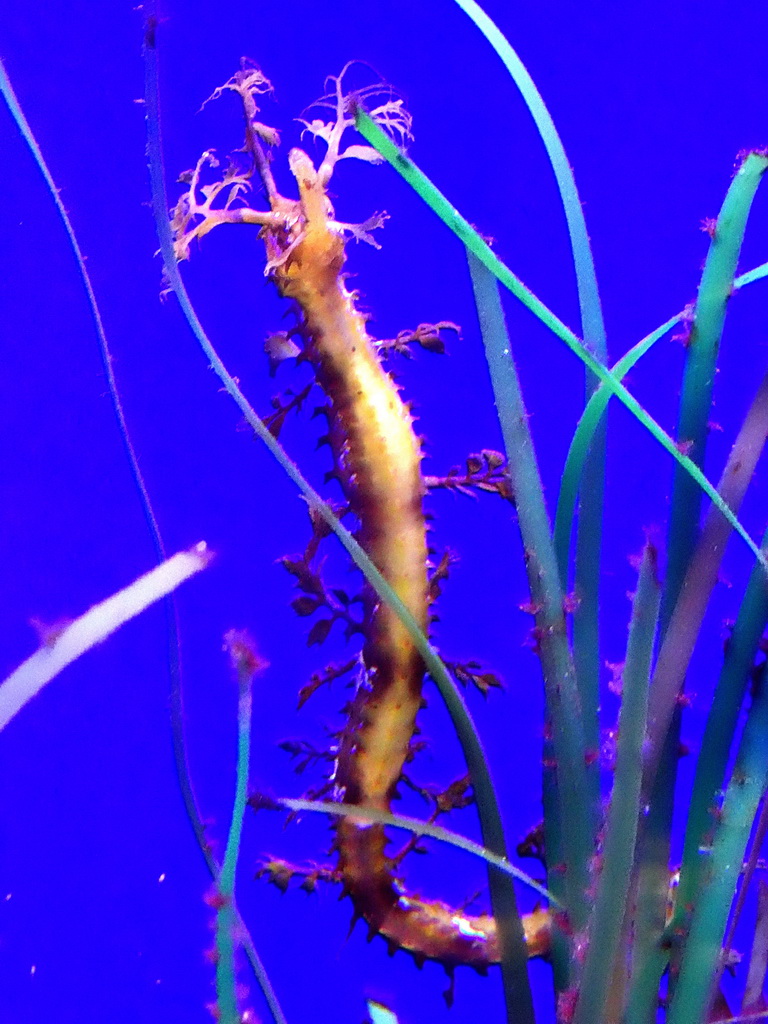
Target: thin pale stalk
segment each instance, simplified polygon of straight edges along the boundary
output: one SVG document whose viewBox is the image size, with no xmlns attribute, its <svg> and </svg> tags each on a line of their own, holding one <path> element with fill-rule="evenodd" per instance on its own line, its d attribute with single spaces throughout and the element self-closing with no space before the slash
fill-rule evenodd
<svg viewBox="0 0 768 1024">
<path fill-rule="evenodd" d="M 501 872 L 521 882 L 539 894 L 557 909 L 561 906 L 553 893 L 504 857 L 500 857 L 485 847 L 467 838 L 434 823 L 407 816 L 393 814 L 371 808 L 339 803 L 295 798 L 275 798 L 274 803 L 295 812 L 307 811 L 368 821 L 409 831 L 417 837 L 426 836 L 455 847 L 481 859 Z M 255 803 L 258 808 L 265 806 L 257 796 Z"/>
<path fill-rule="evenodd" d="M 734 281 L 734 289 L 739 289 L 756 281 L 765 278 L 768 274 L 768 261 L 738 276 Z"/>
</svg>

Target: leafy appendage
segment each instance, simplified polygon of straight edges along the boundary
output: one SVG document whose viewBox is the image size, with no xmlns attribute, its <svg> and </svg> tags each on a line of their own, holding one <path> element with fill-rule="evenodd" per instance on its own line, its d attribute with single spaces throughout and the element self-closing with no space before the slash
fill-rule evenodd
<svg viewBox="0 0 768 1024">
<path fill-rule="evenodd" d="M 332 86 L 332 90 L 311 105 L 316 108 L 330 109 L 334 115 L 332 121 L 325 121 L 319 118 L 308 121 L 300 119 L 306 131 L 323 141 L 327 148 L 326 154 L 317 171 L 321 187 L 326 188 L 337 162 L 346 158 L 356 158 L 372 163 L 382 163 L 382 158 L 373 147 L 359 144 L 352 144 L 341 150 L 341 141 L 345 131 L 355 126 L 355 112 L 359 104 L 369 108 L 372 101 L 383 96 L 388 97 L 369 110 L 370 117 L 400 145 L 405 146 L 412 138 L 412 120 L 401 99 L 393 98 L 391 90 L 380 82 L 350 93 L 344 93 L 343 79 L 355 62 L 349 62 L 338 76 L 331 76 L 326 82 Z"/>
<path fill-rule="evenodd" d="M 260 226 L 265 225 L 279 226 L 284 222 L 281 218 L 270 213 L 255 210 L 246 204 L 245 195 L 251 188 L 251 172 L 240 172 L 234 162 L 229 163 L 221 179 L 208 184 L 201 184 L 205 167 L 218 168 L 219 162 L 212 149 L 202 154 L 193 170 L 185 172 L 179 177 L 179 181 L 189 186 L 172 212 L 171 224 L 175 241 L 175 253 L 178 261 L 190 259 L 190 247 L 193 240 L 201 238 L 219 224 L 228 223 L 246 223 Z"/>
<path fill-rule="evenodd" d="M 514 494 L 507 466 L 507 460 L 502 454 L 493 450 L 484 449 L 479 454 L 470 454 L 466 460 L 466 467 L 463 471 L 458 467 L 453 467 L 446 476 L 424 476 L 424 483 L 430 489 L 445 489 L 475 498 L 474 490 L 497 494 L 508 501 L 514 501 Z"/>
<path fill-rule="evenodd" d="M 390 352 L 396 352 L 408 358 L 412 357 L 412 345 L 418 345 L 425 350 L 439 354 L 445 354 L 445 343 L 442 337 L 442 332 L 448 330 L 453 331 L 460 339 L 461 333 L 460 327 L 451 321 L 441 321 L 434 324 L 425 323 L 419 324 L 415 330 L 403 330 L 393 339 L 380 340 L 375 343 L 379 352 L 386 355 Z"/>
</svg>

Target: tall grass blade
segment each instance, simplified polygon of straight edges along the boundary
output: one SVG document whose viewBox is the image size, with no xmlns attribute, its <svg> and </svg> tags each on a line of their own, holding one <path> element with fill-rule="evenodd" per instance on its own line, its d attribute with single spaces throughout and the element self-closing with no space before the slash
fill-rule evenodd
<svg viewBox="0 0 768 1024">
<path fill-rule="evenodd" d="M 718 215 L 700 284 L 687 349 L 677 428 L 677 442 L 687 446 L 689 457 L 698 467 L 703 467 L 718 353 L 749 212 L 759 183 L 768 165 L 768 156 L 750 152 L 739 166 Z M 662 605 L 662 626 L 664 631 L 678 598 L 680 587 L 696 542 L 701 504 L 701 492 L 689 475 L 677 466 L 674 471 L 667 549 L 667 577 Z"/>
<path fill-rule="evenodd" d="M 644 802 L 650 805 L 638 854 L 638 913 L 635 925 L 635 976 L 630 997 L 631 1022 L 642 1021 L 655 1003 L 659 981 L 669 956 L 669 945 L 659 942 L 665 929 L 668 895 L 670 823 L 665 803 L 654 806 L 656 771 L 663 771 L 670 752 L 671 723 L 677 708 L 678 697 L 717 576 L 730 529 L 717 510 L 711 507 L 693 555 L 657 661 L 652 681 L 644 785 Z M 768 431 L 768 377 L 762 382 L 734 445 L 719 485 L 728 502 L 738 509 L 751 479 Z M 697 784 L 695 830 L 704 829 L 710 803 L 704 804 L 707 789 L 721 785 L 732 731 L 726 735 L 716 720 L 710 718 L 707 756 L 714 760 Z M 750 608 L 751 615 L 746 640 L 746 650 L 737 645 L 738 656 L 731 666 L 738 674 L 760 616 L 759 594 L 766 589 L 765 575 L 757 565 L 752 574 L 756 604 Z M 684 896 L 677 894 L 678 915 L 695 899 L 697 880 L 695 876 L 684 883 Z M 723 711 L 729 703 L 732 714 L 735 691 L 746 683 L 728 671 Z M 695 857 L 694 847 L 688 844 L 688 872 Z M 676 915 L 675 926 L 666 930 L 674 936 L 681 919 Z M 677 934 L 671 945 L 674 954 L 681 938 Z M 728 714 L 722 724 L 728 726 Z"/>
<path fill-rule="evenodd" d="M 484 36 L 503 63 L 518 89 L 537 127 L 555 177 L 566 217 L 578 292 L 582 334 L 586 345 L 603 364 L 607 362 L 606 338 L 593 257 L 582 206 L 572 169 L 554 122 L 536 86 L 520 58 L 498 27 L 474 0 L 455 0 Z M 573 616 L 573 656 L 581 697 L 585 741 L 589 749 L 599 751 L 599 680 L 600 672 L 599 615 L 599 574 L 593 570 L 600 561 L 604 491 L 606 422 L 602 420 L 595 427 L 582 467 L 574 582 L 578 603 Z M 599 761 L 597 757 L 587 772 L 596 794 L 599 787 Z M 586 374 L 586 399 L 590 398 L 600 381 L 587 369 Z M 563 589 L 569 588 L 566 568 L 561 578 Z"/>
<path fill-rule="evenodd" d="M 474 0 L 454 0 L 475 24 L 499 57 L 519 90 L 539 132 L 555 177 L 565 213 L 576 278 L 584 340 L 593 352 L 604 362 L 607 357 L 604 326 L 593 257 L 582 205 L 571 166 L 554 122 L 529 72 L 509 42 L 493 21 Z"/>
<path fill-rule="evenodd" d="M 728 520 L 760 564 L 768 573 L 768 560 L 751 538 L 731 509 L 725 504 L 697 465 L 686 455 L 634 397 L 586 347 L 582 341 L 497 258 L 489 246 L 410 159 L 402 152 L 359 106 L 356 110 L 356 126 L 365 139 L 389 162 L 484 266 L 593 372 L 697 484 Z"/>
<path fill-rule="evenodd" d="M 569 448 L 559 490 L 554 530 L 555 546 L 561 578 L 566 580 L 572 529 L 576 514 L 576 503 L 586 457 L 598 424 L 613 395 L 602 383 L 589 400 L 579 421 Z M 668 331 L 685 318 L 687 312 L 681 311 L 631 348 L 610 370 L 621 381 L 631 369 Z M 733 282 L 733 292 L 768 276 L 768 262 L 738 276 Z"/>
<path fill-rule="evenodd" d="M 86 295 L 97 336 L 102 363 L 122 442 L 125 448 L 131 472 L 141 500 L 142 507 L 156 551 L 158 561 L 164 560 L 166 556 L 155 516 L 129 432 L 114 372 L 111 352 L 97 300 L 75 232 L 38 143 L 16 96 L 4 66 L 0 60 L 0 90 L 19 131 L 29 148 L 46 185 L 66 233 Z"/>
<path fill-rule="evenodd" d="M 567 575 L 571 536 L 576 514 L 577 495 L 582 484 L 585 463 L 597 429 L 613 395 L 604 385 L 600 385 L 589 400 L 579 420 L 569 448 L 561 480 L 555 517 L 554 540 L 556 554 L 561 580 L 566 581 Z M 683 314 L 678 314 L 635 345 L 611 368 L 611 373 L 621 381 L 633 367 L 681 318 Z"/>
<path fill-rule="evenodd" d="M 764 863 L 760 857 L 768 831 L 768 802 L 763 799 L 751 834 L 748 857 L 742 867 L 739 891 L 733 907 L 723 944 L 722 953 L 723 963 L 727 962 L 733 948 L 733 943 L 740 920 L 746 905 L 748 892 L 758 869 L 764 867 Z"/>
<path fill-rule="evenodd" d="M 216 1019 L 223 1024 L 241 1024 L 242 1020 L 238 1005 L 236 954 L 239 943 L 237 930 L 238 924 L 235 902 L 236 874 L 247 798 L 251 739 L 252 689 L 254 676 L 267 666 L 257 655 L 249 637 L 234 630 L 224 637 L 238 681 L 238 727 L 235 793 L 231 820 L 223 859 L 217 881 L 217 903 L 215 947 L 216 951 Z"/>
<path fill-rule="evenodd" d="M 591 799 L 585 769 L 585 748 L 579 695 L 566 634 L 562 591 L 558 576 L 547 513 L 533 445 L 495 278 L 469 250 L 468 260 L 490 375 L 502 430 L 523 545 L 532 603 L 535 610 L 535 629 L 544 678 L 548 714 L 552 727 L 552 746 L 557 763 L 557 830 L 564 863 L 568 912 L 574 929 L 585 927 L 588 911 L 589 865 L 593 856 L 598 808 Z M 554 874 L 550 871 L 550 889 Z"/>
<path fill-rule="evenodd" d="M 553 893 L 504 857 L 500 857 L 488 849 L 461 835 L 431 822 L 403 815 L 399 815 L 355 805 L 297 798 L 267 798 L 267 802 L 298 812 L 306 811 L 364 820 L 405 830 L 418 837 L 427 836 L 480 858 L 501 872 L 521 882 L 540 895 L 556 908 L 564 909 Z M 260 810 L 264 804 L 258 796 L 254 802 Z"/>
<path fill-rule="evenodd" d="M 714 825 L 712 810 L 716 805 L 718 793 L 722 788 L 741 709 L 760 640 L 768 620 L 768 582 L 759 568 L 754 566 L 726 649 L 724 662 L 709 711 L 700 749 L 689 806 L 679 883 L 675 895 L 675 915 L 671 934 L 684 925 L 687 907 L 692 906 L 700 887 L 700 875 L 708 860 L 707 835 Z M 762 543 L 768 546 L 768 530 Z"/>
<path fill-rule="evenodd" d="M 710 533 L 721 534 L 717 542 L 711 537 L 709 554 L 702 545 L 698 547 L 698 572 L 687 576 L 699 534 L 701 491 L 679 465 L 674 472 L 668 535 L 668 565 L 661 614 L 661 635 L 664 641 L 655 673 L 649 728 L 649 744 L 654 760 L 652 789 L 646 788 L 650 810 L 644 829 L 652 855 L 646 855 L 641 838 L 638 904 L 650 914 L 648 929 L 643 926 L 644 915 L 639 918 L 636 931 L 637 954 L 641 963 L 646 949 L 658 965 L 663 962 L 656 949 L 657 925 L 667 901 L 661 893 L 667 877 L 679 749 L 680 719 L 677 697 L 684 684 L 684 674 L 715 577 L 712 570 L 720 558 L 708 556 L 722 549 L 728 531 L 719 516 L 708 521 Z M 765 155 L 750 153 L 742 162 L 728 190 L 716 222 L 698 292 L 688 344 L 677 430 L 678 442 L 687 447 L 691 461 L 699 468 L 703 467 L 718 352 L 749 211 L 768 159 Z M 719 488 L 726 505 L 737 513 L 739 505 Z M 739 492 L 741 501 L 748 479 L 742 479 Z M 655 899 L 656 912 L 649 911 Z M 727 471 L 723 481 L 732 480 Z M 683 593 L 683 578 L 688 582 Z"/>
<path fill-rule="evenodd" d="M 602 866 L 590 928 L 588 952 L 581 977 L 574 1024 L 591 1024 L 602 1021 L 614 973 L 608 961 L 626 956 L 626 951 L 620 949 L 632 869 L 640 810 L 643 757 L 650 671 L 660 604 L 660 587 L 657 575 L 658 551 L 648 542 L 642 554 L 637 587 L 634 597 L 624 668 L 622 674 L 622 695 L 615 771 L 602 854 Z"/>
<path fill-rule="evenodd" d="M 707 865 L 701 876 L 702 888 L 696 906 L 681 965 L 679 978 L 668 1016 L 668 1024 L 703 1024 L 716 989 L 722 965 L 721 953 L 729 912 L 737 886 L 745 853 L 757 811 L 768 786 L 768 689 L 765 670 L 761 675 L 740 743 L 732 776 L 727 788 Z"/>
</svg>

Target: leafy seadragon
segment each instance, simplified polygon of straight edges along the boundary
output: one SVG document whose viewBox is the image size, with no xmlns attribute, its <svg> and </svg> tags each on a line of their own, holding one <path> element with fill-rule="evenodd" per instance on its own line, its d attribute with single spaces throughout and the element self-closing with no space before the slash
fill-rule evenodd
<svg viewBox="0 0 768 1024">
<path fill-rule="evenodd" d="M 215 99 L 230 89 L 241 98 L 245 119 L 247 168 L 232 160 L 219 181 L 202 185 L 203 169 L 217 162 L 208 151 L 182 179 L 189 186 L 172 213 L 177 259 L 189 258 L 191 243 L 224 222 L 257 225 L 267 252 L 266 273 L 299 310 L 299 325 L 287 340 L 290 348 L 310 361 L 327 399 L 328 435 L 337 476 L 351 512 L 359 522 L 360 544 L 426 633 L 434 587 L 430 585 L 423 499 L 427 486 L 476 486 L 510 496 L 500 457 L 488 452 L 468 463 L 466 478 L 426 479 L 421 468 L 422 452 L 410 413 L 382 362 L 382 344 L 372 339 L 344 279 L 345 245 L 349 236 L 371 241 L 370 231 L 384 223 L 379 215 L 360 226 L 336 222 L 327 189 L 337 161 L 350 157 L 377 163 L 377 151 L 360 144 L 341 145 L 345 131 L 354 124 L 354 103 L 379 99 L 383 90 L 377 84 L 346 98 L 342 86 L 344 71 L 331 81 L 334 90 L 317 105 L 332 109 L 334 120 L 303 122 L 310 133 L 326 143 L 326 154 L 317 168 L 304 150 L 293 148 L 288 163 L 298 186 L 299 200 L 284 198 L 276 188 L 267 149 L 278 142 L 277 132 L 259 121 L 257 97 L 272 88 L 259 69 L 244 62 L 242 69 L 212 94 Z M 422 703 L 423 663 L 398 615 L 366 588 L 361 628 L 364 638 L 355 698 L 336 752 L 333 781 L 336 797 L 350 804 L 387 812 L 411 750 L 417 714 Z M 338 864 L 335 874 L 374 934 L 381 934 L 393 949 L 407 949 L 417 960 L 434 959 L 449 968 L 466 963 L 481 970 L 500 959 L 495 923 L 490 914 L 473 915 L 406 893 L 396 875 L 399 860 L 387 856 L 384 827 L 343 817 L 335 827 Z M 401 142 L 410 137 L 410 118 L 400 100 L 389 97 L 369 111 L 372 118 Z M 525 916 L 523 923 L 530 956 L 546 955 L 549 945 L 549 917 L 543 909 Z M 254 173 L 260 176 L 270 209 L 256 210 L 244 201 Z M 311 577 L 310 552 L 299 562 L 284 561 L 311 599 L 312 586 L 302 586 Z M 436 346 L 440 325 L 422 327 L 408 337 L 425 347 Z M 304 341 L 300 350 L 291 339 L 296 334 Z M 407 335 L 392 344 L 401 347 Z"/>
</svg>

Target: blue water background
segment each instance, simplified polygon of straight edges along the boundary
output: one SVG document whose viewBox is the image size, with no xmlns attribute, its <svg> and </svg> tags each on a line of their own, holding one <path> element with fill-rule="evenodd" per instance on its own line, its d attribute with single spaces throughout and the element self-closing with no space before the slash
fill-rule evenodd
<svg viewBox="0 0 768 1024">
<path fill-rule="evenodd" d="M 222 854 L 233 790 L 236 691 L 221 645 L 227 628 L 248 628 L 272 665 L 255 692 L 252 783 L 276 794 L 296 794 L 317 777 L 297 779 L 277 742 L 291 736 L 327 743 L 347 694 L 339 683 L 296 713 L 296 692 L 312 673 L 347 652 L 341 638 L 307 650 L 306 623 L 291 612 L 292 583 L 275 559 L 301 551 L 308 535 L 307 511 L 276 465 L 248 433 L 202 357 L 172 298 L 162 304 L 145 157 L 140 15 L 129 2 L 49 2 L 7 6 L 0 23 L 1 55 L 74 223 L 102 309 L 131 432 L 169 551 L 205 539 L 218 556 L 210 570 L 179 592 L 190 768 L 214 847 Z M 202 899 L 211 885 L 183 812 L 171 755 L 164 617 L 155 608 L 66 671 L 0 735 L 0 1020 L 12 1024 L 196 1024 L 210 1019 L 212 912 Z M 555 0 L 486 4 L 525 61 L 559 126 L 581 193 L 595 254 L 612 359 L 693 299 L 708 240 L 699 223 L 717 214 L 740 149 L 768 145 L 764 10 L 725 2 L 620 4 Z M 211 146 L 223 156 L 241 143 L 241 117 L 233 97 L 199 108 L 247 55 L 259 63 L 276 87 L 262 117 L 285 132 L 274 166 L 286 191 L 285 154 L 300 139 L 295 117 L 323 92 L 323 80 L 353 58 L 366 62 L 403 95 L 416 123 L 412 156 L 534 291 L 578 332 L 578 310 L 562 209 L 540 140 L 510 78 L 465 16 L 449 1 L 214 5 L 164 0 L 159 30 L 165 155 L 169 184 Z M 0 109 L 0 320 L 3 350 L 0 405 L 1 672 L 9 672 L 35 648 L 34 618 L 50 624 L 73 617 L 152 566 L 154 554 L 120 441 L 84 293 L 50 198 L 6 111 Z M 430 473 L 444 472 L 476 450 L 501 447 L 461 248 L 390 170 L 346 163 L 332 183 L 340 220 L 360 222 L 379 209 L 390 213 L 379 249 L 350 245 L 349 268 L 376 337 L 386 338 L 422 322 L 452 319 L 464 329 L 444 358 L 423 353 L 395 367 L 406 394 L 414 399 Z M 264 814 L 246 819 L 238 900 L 290 1021 L 360 1022 L 366 996 L 386 1002 L 405 1024 L 503 1019 L 499 979 L 458 971 L 454 1010 L 444 1008 L 445 975 L 434 963 L 421 970 L 350 925 L 351 905 L 331 889 L 283 894 L 251 877 L 264 854 L 326 863 L 331 834 L 324 819 L 308 817 L 284 830 L 280 817 Z M 447 658 L 478 660 L 504 677 L 505 692 L 467 698 L 487 747 L 512 843 L 539 819 L 541 684 L 527 636 L 520 543 L 510 509 L 490 495 L 477 502 L 442 494 L 430 499 L 436 552 L 449 548 L 461 556 L 440 601 L 434 639 Z M 264 337 L 291 322 L 268 283 L 254 230 L 227 227 L 206 238 L 185 274 L 203 323 L 257 408 L 266 412 L 272 395 L 307 379 L 285 367 L 271 380 L 262 349 Z M 609 456 L 604 581 L 604 659 L 621 662 L 634 575 L 629 563 L 650 527 L 662 541 L 671 461 L 623 410 L 613 410 Z M 575 358 L 510 300 L 508 316 L 550 504 L 579 408 L 583 376 Z M 765 284 L 739 295 L 729 313 L 706 470 L 715 480 L 768 359 Z M 734 541 L 689 689 L 697 696 L 685 735 L 692 744 L 719 664 L 724 619 L 733 616 L 750 561 Z M 434 849 L 409 859 L 409 880 L 431 897 L 485 900 L 484 869 L 462 854 Z M 667 339 L 629 377 L 632 390 L 671 431 L 684 349 Z M 460 755 L 438 695 L 430 688 L 422 728 L 429 745 L 411 768 L 418 781 L 447 783 L 462 772 Z M 314 451 L 321 423 L 305 414 L 288 422 L 282 440 L 313 481 L 321 485 L 330 456 Z M 768 259 L 767 197 L 758 194 L 740 269 Z M 755 537 L 763 532 L 766 482 L 762 466 L 743 518 Z M 552 1020 L 545 965 L 533 965 L 542 1022 Z M 354 581 L 328 541 L 328 574 L 338 586 Z M 267 1015 L 245 964 L 240 975 L 261 1020 Z M 477 835 L 472 809 L 455 814 L 451 827 Z M 616 719 L 616 698 L 604 701 L 606 727 Z M 418 798 L 406 797 L 402 809 L 423 814 Z"/>
</svg>

